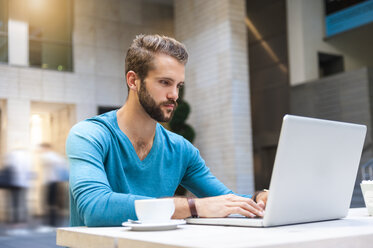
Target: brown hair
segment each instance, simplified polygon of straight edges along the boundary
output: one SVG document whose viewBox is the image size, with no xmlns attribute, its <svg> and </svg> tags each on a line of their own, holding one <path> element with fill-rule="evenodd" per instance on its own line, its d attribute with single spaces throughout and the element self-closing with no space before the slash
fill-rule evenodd
<svg viewBox="0 0 373 248">
<path fill-rule="evenodd" d="M 166 36 L 154 35 L 145 35 L 141 34 L 136 36 L 132 43 L 127 52 L 125 63 L 126 64 L 125 71 L 126 74 L 131 70 L 137 74 L 141 80 L 144 80 L 147 75 L 148 71 L 153 68 L 152 62 L 156 53 L 162 53 L 170 56 L 175 58 L 181 63 L 185 65 L 188 59 L 188 54 L 184 45 L 176 40 L 172 38 Z"/>
</svg>

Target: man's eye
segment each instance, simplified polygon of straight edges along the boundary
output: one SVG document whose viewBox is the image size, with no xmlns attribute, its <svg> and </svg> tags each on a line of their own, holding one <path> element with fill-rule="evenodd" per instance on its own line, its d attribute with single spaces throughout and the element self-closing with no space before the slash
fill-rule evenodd
<svg viewBox="0 0 373 248">
<path fill-rule="evenodd" d="M 178 88 L 179 88 L 179 89 L 184 87 L 184 84 L 180 84 L 176 87 Z"/>
<path fill-rule="evenodd" d="M 164 85 L 168 85 L 169 84 L 168 81 L 162 80 L 159 82 Z"/>
</svg>

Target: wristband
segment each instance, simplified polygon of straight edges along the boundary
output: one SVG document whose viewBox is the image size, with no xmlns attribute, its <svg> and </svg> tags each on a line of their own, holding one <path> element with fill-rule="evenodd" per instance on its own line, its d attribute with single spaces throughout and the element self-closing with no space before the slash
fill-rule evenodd
<svg viewBox="0 0 373 248">
<path fill-rule="evenodd" d="M 188 203 L 192 219 L 193 218 L 198 218 L 198 214 L 196 209 L 195 202 L 194 198 L 187 198 Z"/>
<path fill-rule="evenodd" d="M 263 192 L 267 192 L 269 190 L 266 189 L 262 189 L 264 190 L 256 191 L 252 197 L 252 200 L 255 202 L 257 202 L 256 199 L 259 194 Z"/>
</svg>

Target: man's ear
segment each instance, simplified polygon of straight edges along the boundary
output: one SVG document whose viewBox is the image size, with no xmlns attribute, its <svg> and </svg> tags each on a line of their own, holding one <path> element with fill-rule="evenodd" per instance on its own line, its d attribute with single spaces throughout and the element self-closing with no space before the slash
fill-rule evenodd
<svg viewBox="0 0 373 248">
<path fill-rule="evenodd" d="M 137 87 L 140 80 L 138 79 L 137 74 L 133 71 L 128 71 L 126 77 L 127 84 L 130 90 L 134 90 L 137 91 Z"/>
</svg>

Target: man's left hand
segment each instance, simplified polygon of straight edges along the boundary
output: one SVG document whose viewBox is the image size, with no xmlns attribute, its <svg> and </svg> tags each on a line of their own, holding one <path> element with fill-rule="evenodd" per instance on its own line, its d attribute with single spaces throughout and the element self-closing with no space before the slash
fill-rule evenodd
<svg viewBox="0 0 373 248">
<path fill-rule="evenodd" d="M 256 196 L 256 201 L 259 206 L 263 209 L 265 209 L 267 203 L 268 195 L 269 190 L 265 190 L 261 192 Z"/>
</svg>

